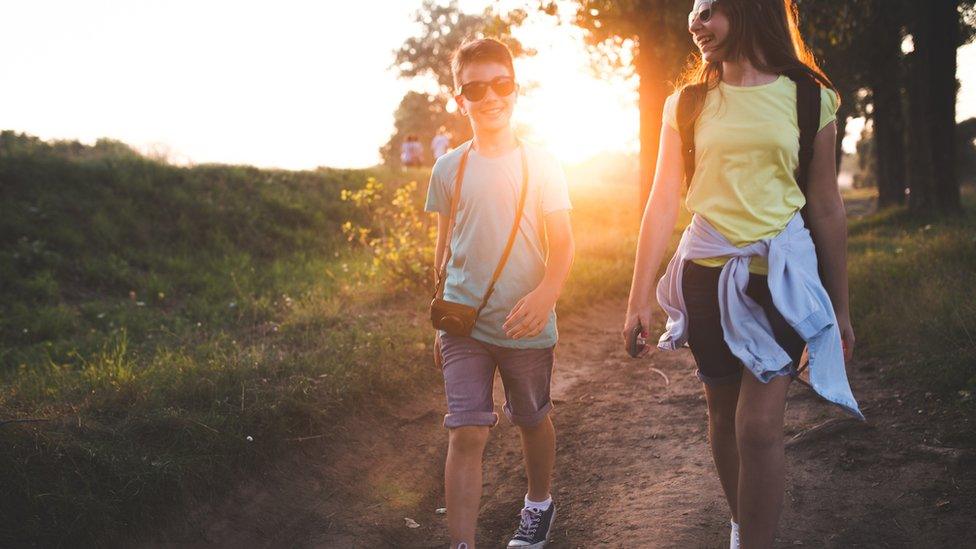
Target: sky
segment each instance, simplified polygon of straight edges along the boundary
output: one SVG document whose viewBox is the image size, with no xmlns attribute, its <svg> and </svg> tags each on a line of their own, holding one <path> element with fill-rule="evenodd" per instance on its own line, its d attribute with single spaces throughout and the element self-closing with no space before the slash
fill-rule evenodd
<svg viewBox="0 0 976 549">
<path fill-rule="evenodd" d="M 280 0 L 275 2 L 244 0 L 0 0 L 0 33 L 8 46 L 0 59 L 0 128 L 25 132 L 47 139 L 76 139 L 92 144 L 99 136 L 122 140 L 146 152 L 165 155 L 175 162 L 245 163 L 263 167 L 307 169 L 319 166 L 364 167 L 379 163 L 378 149 L 393 132 L 393 112 L 406 91 L 432 89 L 429 80 L 402 81 L 391 68 L 394 49 L 419 30 L 412 17 L 421 0 L 386 0 L 343 2 Z M 538 14 L 515 32 L 525 45 L 539 50 L 536 57 L 517 60 L 518 77 L 538 84 L 519 99 L 516 120 L 530 127 L 536 140 L 548 145 L 564 162 L 574 163 L 605 151 L 636 151 L 638 123 L 635 84 L 622 78 L 598 79 L 591 73 L 580 30 Z M 976 115 L 976 45 L 960 50 L 960 119 Z M 460 0 L 463 10 L 476 13 L 488 4 L 488 0 Z M 515 0 L 504 0 L 504 8 L 521 4 Z"/>
</svg>

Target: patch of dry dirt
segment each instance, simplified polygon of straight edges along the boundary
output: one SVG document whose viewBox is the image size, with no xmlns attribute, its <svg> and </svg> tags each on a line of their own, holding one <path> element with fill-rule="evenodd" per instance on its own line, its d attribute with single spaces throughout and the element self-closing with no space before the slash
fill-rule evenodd
<svg viewBox="0 0 976 549">
<path fill-rule="evenodd" d="M 655 352 L 639 362 L 626 357 L 617 332 L 624 308 L 622 303 L 607 303 L 562 323 L 553 391 L 558 442 L 554 495 L 559 511 L 552 547 L 728 547 L 728 513 L 707 447 L 705 403 L 689 352 Z M 967 418 L 947 415 L 944 407 L 925 396 L 883 382 L 883 365 L 854 362 L 851 381 L 869 422 L 846 421 L 842 413 L 818 400 L 804 387 L 794 383 L 787 411 L 787 493 L 777 546 L 821 547 L 957 547 L 970 544 L 976 497 L 976 449 L 952 448 L 952 442 L 973 429 Z M 442 426 L 443 388 L 435 387 L 417 397 L 407 409 L 382 409 L 372 416 L 348 419 L 331 442 L 313 441 L 260 477 L 247 482 L 220 504 L 193 510 L 181 526 L 148 546 L 221 547 L 448 547 L 445 518 L 434 511 L 443 506 L 442 468 L 447 438 Z M 487 450 L 479 538 L 481 547 L 503 547 L 514 528 L 525 487 L 517 432 L 503 420 L 494 431 Z M 500 409 L 502 393 L 499 381 L 494 395 Z M 419 528 L 407 528 L 405 517 L 418 522 Z"/>
</svg>

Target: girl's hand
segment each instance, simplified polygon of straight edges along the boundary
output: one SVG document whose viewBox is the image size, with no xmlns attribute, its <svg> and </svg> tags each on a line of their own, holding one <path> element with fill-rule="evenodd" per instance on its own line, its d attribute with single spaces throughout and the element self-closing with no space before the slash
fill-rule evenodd
<svg viewBox="0 0 976 549">
<path fill-rule="evenodd" d="M 558 297 L 556 292 L 545 286 L 541 285 L 518 301 L 506 319 L 502 327 L 508 337 L 512 339 L 519 339 L 525 337 L 533 337 L 539 334 L 545 327 Z"/>
<path fill-rule="evenodd" d="M 648 329 L 651 319 L 651 306 L 636 309 L 629 307 L 625 317 L 625 321 L 622 334 L 625 347 L 627 345 L 630 333 L 633 331 L 639 322 L 642 328 L 641 335 L 643 338 L 648 339 Z M 637 356 L 642 357 L 650 352 L 650 346 L 646 345 Z"/>
<path fill-rule="evenodd" d="M 855 343 L 855 336 L 849 314 L 837 314 L 838 327 L 841 335 L 845 364 L 850 362 L 852 360 Z"/>
</svg>

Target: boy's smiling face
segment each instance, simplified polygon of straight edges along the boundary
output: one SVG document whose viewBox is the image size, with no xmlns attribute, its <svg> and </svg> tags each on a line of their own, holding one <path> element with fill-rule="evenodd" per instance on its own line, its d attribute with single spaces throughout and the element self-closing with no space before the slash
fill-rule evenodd
<svg viewBox="0 0 976 549">
<path fill-rule="evenodd" d="M 455 96 L 455 100 L 463 112 L 467 113 L 475 130 L 494 131 L 502 130 L 509 126 L 517 96 L 517 88 L 507 95 L 499 95 L 492 86 L 487 86 L 484 97 L 476 101 L 472 101 L 460 93 Z M 513 73 L 503 64 L 491 62 L 483 63 L 476 62 L 462 68 L 459 80 L 462 86 L 476 82 L 487 83 L 507 78 L 515 79 Z"/>
</svg>

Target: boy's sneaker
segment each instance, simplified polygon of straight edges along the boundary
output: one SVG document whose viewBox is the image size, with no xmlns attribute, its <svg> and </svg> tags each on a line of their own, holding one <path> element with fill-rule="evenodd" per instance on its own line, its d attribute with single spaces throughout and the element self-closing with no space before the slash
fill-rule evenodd
<svg viewBox="0 0 976 549">
<path fill-rule="evenodd" d="M 540 549 L 545 547 L 550 535 L 555 514 L 555 506 L 553 502 L 545 512 L 532 508 L 522 508 L 520 515 L 520 524 L 512 539 L 508 544 L 508 548 L 529 549 Z"/>
</svg>

